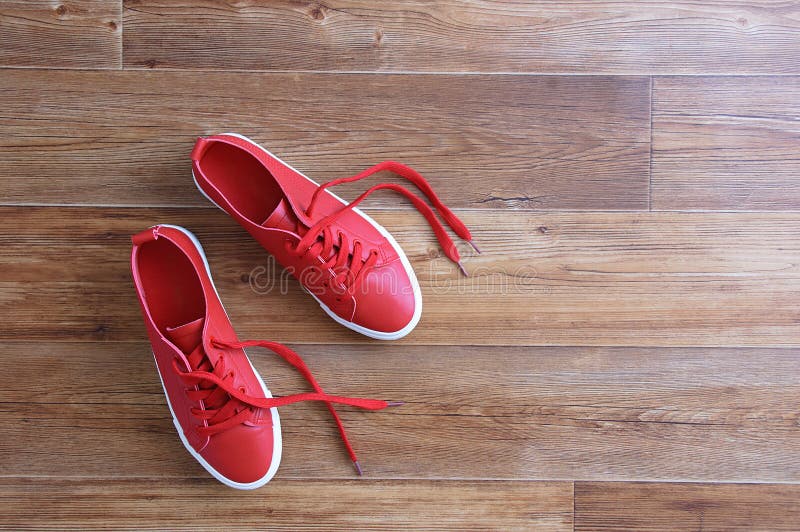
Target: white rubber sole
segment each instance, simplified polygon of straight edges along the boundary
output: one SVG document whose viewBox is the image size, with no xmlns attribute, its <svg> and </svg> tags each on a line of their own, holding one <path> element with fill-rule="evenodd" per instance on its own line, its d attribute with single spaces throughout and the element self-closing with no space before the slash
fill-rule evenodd
<svg viewBox="0 0 800 532">
<path fill-rule="evenodd" d="M 267 472 L 262 478 L 250 483 L 240 483 L 230 480 L 215 469 L 198 453 L 192 447 L 185 436 L 182 428 L 174 412 L 162 378 L 159 371 L 159 376 L 173 421 L 179 436 L 184 446 L 195 459 L 215 478 L 222 483 L 232 488 L 243 490 L 250 490 L 263 486 L 273 478 L 279 467 L 282 456 L 282 439 L 279 415 L 276 407 L 270 408 L 273 424 L 273 447 L 272 460 Z M 214 291 L 219 295 L 213 280 L 207 258 L 201 244 L 193 234 L 184 228 L 168 224 L 157 224 L 162 227 L 169 227 L 180 231 L 190 238 L 197 248 L 202 258 Z M 246 358 L 259 382 L 265 397 L 269 398 L 273 397 L 271 393 L 245 353 Z"/>
<path fill-rule="evenodd" d="M 421 318 L 422 310 L 422 300 L 421 291 L 414 271 L 404 251 L 389 232 L 368 215 L 356 207 L 351 209 L 378 230 L 382 236 L 386 238 L 396 251 L 411 282 L 415 301 L 415 310 L 412 318 L 406 326 L 395 332 L 385 332 L 373 330 L 344 319 L 337 315 L 314 294 L 307 291 L 318 303 L 323 310 L 336 322 L 354 331 L 374 339 L 383 340 L 397 340 L 409 334 L 416 326 Z M 251 143 L 273 158 L 280 159 L 257 143 L 245 136 L 235 133 L 223 133 L 225 135 L 237 137 Z M 203 196 L 220 209 L 224 211 L 220 206 L 205 193 L 198 183 L 193 171 L 192 176 L 196 186 Z M 313 184 L 319 187 L 319 184 L 301 172 L 281 160 L 281 162 Z M 349 205 L 344 199 L 331 192 L 331 195 L 344 205 Z"/>
</svg>

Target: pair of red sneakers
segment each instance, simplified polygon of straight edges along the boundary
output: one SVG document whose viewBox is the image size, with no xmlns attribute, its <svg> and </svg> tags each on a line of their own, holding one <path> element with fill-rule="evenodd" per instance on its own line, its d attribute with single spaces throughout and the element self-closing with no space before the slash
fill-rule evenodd
<svg viewBox="0 0 800 532">
<path fill-rule="evenodd" d="M 334 417 L 347 450 L 360 475 L 361 469 L 333 404 L 338 403 L 376 411 L 398 403 L 325 394 L 298 354 L 281 344 L 265 341 L 239 342 L 213 284 L 205 255 L 197 239 L 185 228 L 160 224 L 133 236 L 132 273 L 158 369 L 177 431 L 188 451 L 217 479 L 233 488 L 252 489 L 267 483 L 277 471 L 281 455 L 281 435 L 277 407 L 300 401 L 323 401 Z M 425 179 L 411 168 L 389 160 L 354 176 L 319 185 L 248 139 L 233 133 L 198 139 L 191 155 L 195 182 L 205 196 L 230 215 L 299 280 L 304 289 L 316 299 L 324 311 L 342 325 L 373 338 L 388 340 L 404 337 L 418 324 L 422 309 L 420 289 L 410 263 L 391 234 L 355 206 L 376 190 L 391 189 L 409 198 L 431 224 L 447 256 L 464 271 L 455 245 L 429 205 L 404 187 L 391 183 L 375 185 L 349 204 L 327 190 L 329 186 L 361 179 L 385 169 L 411 181 L 421 190 L 452 229 L 471 244 L 471 235 L 462 222 L 441 202 Z M 273 398 L 242 348 L 253 346 L 266 347 L 295 367 L 310 383 L 314 392 Z"/>
</svg>

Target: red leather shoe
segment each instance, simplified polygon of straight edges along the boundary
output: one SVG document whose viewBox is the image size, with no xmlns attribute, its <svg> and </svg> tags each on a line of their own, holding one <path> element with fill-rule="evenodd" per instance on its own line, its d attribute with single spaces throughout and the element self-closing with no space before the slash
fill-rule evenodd
<svg viewBox="0 0 800 532">
<path fill-rule="evenodd" d="M 279 465 L 282 453 L 280 424 L 277 407 L 308 400 L 325 402 L 336 422 L 345 446 L 360 474 L 361 470 L 333 403 L 340 403 L 371 410 L 378 410 L 398 403 L 336 396 L 325 394 L 299 355 L 283 345 L 265 341 L 239 342 L 216 292 L 203 251 L 195 237 L 184 228 L 160 224 L 133 236 L 132 273 L 158 370 L 175 426 L 184 445 L 206 470 L 226 485 L 240 489 L 254 489 L 271 480 Z M 251 346 L 266 347 L 298 369 L 314 388 L 314 392 L 273 398 L 242 349 Z"/>
<path fill-rule="evenodd" d="M 472 245 L 472 238 L 467 228 L 439 199 L 425 179 L 411 168 L 392 161 L 381 163 L 355 176 L 332 181 L 321 186 L 245 137 L 234 133 L 199 138 L 192 152 L 193 175 L 198 188 L 208 199 L 230 215 L 285 267 L 290 271 L 333 319 L 346 327 L 373 338 L 385 340 L 398 339 L 408 334 L 418 324 L 422 309 L 421 295 L 417 279 L 405 254 L 389 232 L 355 206 L 376 190 L 391 189 L 407 197 L 431 224 L 446 254 L 466 275 L 457 249 L 433 211 L 424 201 L 404 187 L 387 183 L 374 186 L 349 204 L 326 189 L 332 186 L 361 179 L 383 170 L 389 170 L 411 181 L 424 193 L 451 228 Z"/>
</svg>

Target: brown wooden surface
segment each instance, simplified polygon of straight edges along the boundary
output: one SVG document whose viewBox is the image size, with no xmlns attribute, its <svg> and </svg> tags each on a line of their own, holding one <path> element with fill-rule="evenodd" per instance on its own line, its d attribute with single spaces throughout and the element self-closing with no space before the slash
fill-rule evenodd
<svg viewBox="0 0 800 532">
<path fill-rule="evenodd" d="M 593 483 L 577 482 L 575 488 L 575 531 L 610 530 L 649 531 L 657 530 L 740 531 L 769 530 L 797 531 L 800 520 L 800 485 L 729 484 L 705 485 L 701 484 Z"/>
<path fill-rule="evenodd" d="M 0 150 L 0 195 L 4 203 L 143 205 L 208 205 L 191 184 L 189 155 L 196 136 L 235 130 L 252 137 L 313 178 L 322 181 L 356 173 L 385 159 L 401 160 L 427 175 L 450 207 L 565 208 L 604 210 L 648 208 L 649 82 L 646 78 L 599 78 L 577 77 L 316 75 L 237 73 L 48 72 L 12 71 L 0 77 L 0 124 L 8 135 Z M 377 196 L 370 204 L 394 207 L 406 204 L 390 194 Z"/>
<path fill-rule="evenodd" d="M 610 73 L 800 73 L 796 53 L 800 46 L 800 23 L 796 3 L 771 0 L 730 1 L 622 2 L 572 0 L 559 2 L 471 1 L 422 2 L 418 1 L 374 2 L 367 0 L 339 0 L 324 2 L 261 1 L 236 3 L 195 0 L 176 3 L 170 0 L 125 0 L 125 67 L 164 68 L 465 72 Z"/>
<path fill-rule="evenodd" d="M 120 0 L 3 0 L 0 4 L 0 67 L 104 68 L 120 68 L 122 60 L 122 41 Z"/>
<path fill-rule="evenodd" d="M 440 2 L 135 0 L 0 1 L 0 367 L 0 529 L 194 528 L 365 529 L 797 530 L 800 522 L 800 291 L 799 84 L 800 8 L 795 1 L 527 2 L 465 0 Z M 465 250 L 468 280 L 444 259 L 422 217 L 389 193 L 369 199 L 369 211 L 398 237 L 418 273 L 425 303 L 419 328 L 401 342 L 373 342 L 335 325 L 293 281 L 280 285 L 280 271 L 242 230 L 200 196 L 190 181 L 188 154 L 196 136 L 226 131 L 244 132 L 319 182 L 354 173 L 383 159 L 401 160 L 419 169 L 473 230 L 484 255 Z M 155 223 L 181 224 L 196 232 L 208 253 L 217 285 L 239 335 L 292 343 L 330 392 L 407 401 L 403 407 L 380 412 L 341 411 L 367 476 L 357 481 L 328 413 L 320 405 L 298 404 L 281 410 L 285 458 L 273 482 L 252 494 L 229 490 L 212 480 L 181 446 L 164 402 L 128 272 L 129 235 Z M 275 394 L 307 390 L 301 378 L 261 349 L 250 356 Z M 337 191 L 351 199 L 364 187 L 350 185 Z M 268 294 L 250 285 L 276 280 Z"/>
<path fill-rule="evenodd" d="M 428 225 L 416 211 L 375 211 L 376 219 L 392 230 L 407 253 L 419 277 L 424 299 L 423 317 L 417 331 L 393 345 L 419 344 L 689 346 L 800 346 L 800 244 L 791 236 L 800 234 L 800 214 L 591 213 L 531 213 L 496 210 L 459 211 L 485 254 L 467 254 L 464 262 L 472 277 L 463 277 L 441 253 Z M 129 273 L 130 235 L 159 222 L 182 225 L 196 232 L 208 255 L 220 293 L 234 323 L 242 334 L 295 343 L 374 343 L 334 323 L 292 279 L 280 285 L 280 269 L 238 225 L 217 209 L 136 209 L 69 207 L 0 207 L 3 241 L 0 302 L 15 309 L 5 320 L 0 338 L 139 341 L 142 337 L 141 319 Z M 276 281 L 270 291 L 254 290 L 250 281 L 260 284 L 269 279 Z"/>
<path fill-rule="evenodd" d="M 185 529 L 200 530 L 277 528 L 296 530 L 388 530 L 406 526 L 424 530 L 530 530 L 563 531 L 572 530 L 572 482 L 479 482 L 381 481 L 294 481 L 271 484 L 266 488 L 250 492 L 233 491 L 209 479 L 189 481 L 137 480 L 66 480 L 43 483 L 32 479 L 0 478 L 0 526 L 18 530 L 50 528 L 54 523 L 84 529 Z"/>
<path fill-rule="evenodd" d="M 406 401 L 404 406 L 377 413 L 340 409 L 368 479 L 496 479 L 764 481 L 796 482 L 800 481 L 798 414 L 800 357 L 797 349 L 728 349 L 412 346 L 376 342 L 369 345 L 295 345 L 325 389 L 333 393 Z M 12 342 L 0 342 L 0 349 L 25 362 L 0 393 L 0 423 L 4 428 L 4 475 L 67 478 L 205 478 L 209 477 L 184 449 L 175 434 L 147 342 Z M 277 488 L 286 479 L 351 479 L 353 471 L 328 412 L 318 404 L 300 404 L 280 410 L 285 454 L 275 480 Z M 301 377 L 264 349 L 250 349 L 250 358 L 274 394 L 290 394 L 308 390 Z"/>
<path fill-rule="evenodd" d="M 800 77 L 724 77 L 676 77 L 654 79 L 653 109 L 652 205 L 654 209 L 679 210 L 800 210 Z"/>
</svg>

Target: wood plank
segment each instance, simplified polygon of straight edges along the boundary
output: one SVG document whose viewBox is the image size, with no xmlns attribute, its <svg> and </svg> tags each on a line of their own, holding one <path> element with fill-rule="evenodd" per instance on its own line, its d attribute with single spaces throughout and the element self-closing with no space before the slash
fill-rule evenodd
<svg viewBox="0 0 800 532">
<path fill-rule="evenodd" d="M 6 133 L 0 152 L 0 199 L 5 204 L 208 205 L 191 183 L 188 155 L 197 136 L 227 131 L 232 127 L 260 142 L 300 170 L 320 181 L 356 173 L 384 159 L 400 160 L 419 169 L 452 207 L 491 207 L 613 210 L 647 209 L 649 153 L 649 81 L 645 78 L 478 76 L 351 75 L 178 72 L 52 72 L 10 71 L 0 77 L 0 125 Z M 370 199 L 370 204 L 394 208 L 407 205 L 390 194 Z M 363 189 L 363 184 L 340 190 L 348 198 Z"/>
<path fill-rule="evenodd" d="M 0 500 L 5 510 L 0 517 L 0 526 L 18 530 L 58 526 L 87 530 L 114 528 L 134 529 L 207 530 L 213 529 L 384 530 L 400 527 L 418 530 L 529 530 L 572 531 L 572 482 L 502 482 L 360 481 L 275 481 L 264 488 L 250 492 L 234 491 L 210 480 L 194 481 L 90 480 L 0 479 Z"/>
<path fill-rule="evenodd" d="M 406 405 L 377 413 L 340 409 L 367 479 L 507 479 L 663 480 L 799 482 L 800 420 L 798 414 L 800 357 L 797 349 L 548 348 L 457 346 L 400 346 L 395 344 L 294 346 L 330 393 L 405 401 Z M 137 343 L 0 342 L 0 364 L 14 368 L 14 376 L 0 391 L 0 429 L 4 435 L 0 458 L 4 475 L 117 478 L 209 478 L 184 449 L 175 432 L 146 340 Z M 329 414 L 320 404 L 299 404 L 281 409 L 284 447 L 283 461 L 275 479 L 351 479 L 355 476 Z M 282 395 L 308 390 L 301 377 L 265 350 L 251 349 L 250 358 L 273 392 Z"/>
<path fill-rule="evenodd" d="M 800 124 L 797 119 L 800 114 L 800 77 L 700 78 L 656 78 L 654 82 L 653 109 L 653 164 L 652 203 L 655 210 L 800 210 Z"/>
<path fill-rule="evenodd" d="M 501 210 L 459 211 L 485 253 L 480 256 L 468 253 L 464 260 L 473 277 L 464 278 L 442 255 L 429 227 L 419 213 L 403 211 L 376 211 L 378 221 L 393 231 L 409 257 L 421 283 L 424 301 L 422 321 L 401 344 L 693 346 L 800 346 L 800 245 L 794 237 L 800 233 L 800 213 L 569 213 L 513 213 Z M 5 319 L 0 338 L 137 341 L 142 338 L 141 320 L 129 273 L 130 235 L 159 222 L 182 225 L 197 233 L 206 250 L 222 298 L 240 334 L 289 342 L 359 343 L 367 339 L 334 323 L 291 278 L 281 283 L 281 271 L 243 230 L 218 209 L 155 209 L 8 207 L 0 209 L 0 304 L 15 310 Z"/>
<path fill-rule="evenodd" d="M 104 68 L 121 68 L 122 50 L 121 0 L 4 0 L 0 5 L 0 67 Z"/>
<path fill-rule="evenodd" d="M 575 502 L 575 530 L 627 530 L 631 531 L 676 530 L 732 531 L 777 530 L 796 531 L 800 518 L 800 485 L 741 484 L 708 484 L 586 483 L 576 483 Z"/>
<path fill-rule="evenodd" d="M 367 71 L 606 73 L 662 73 L 683 74 L 726 73 L 799 73 L 800 65 L 793 57 L 800 46 L 800 19 L 795 5 L 771 0 L 754 0 L 732 3 L 724 0 L 653 2 L 639 1 L 623 2 L 572 0 L 560 2 L 467 1 L 378 3 L 367 0 L 336 0 L 323 3 L 269 2 L 224 3 L 200 0 L 176 4 L 167 0 L 125 0 L 124 62 L 126 67 L 171 68 Z"/>
</svg>

